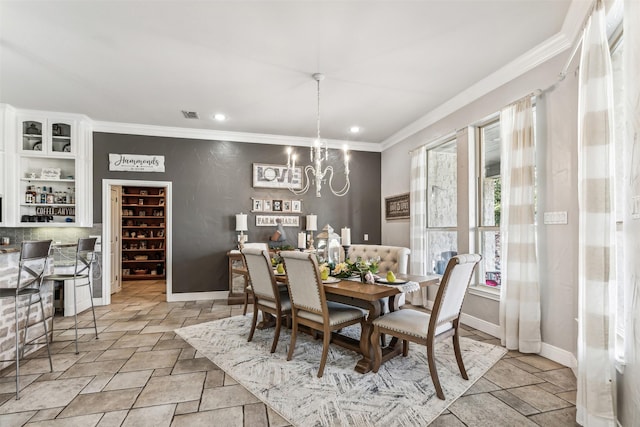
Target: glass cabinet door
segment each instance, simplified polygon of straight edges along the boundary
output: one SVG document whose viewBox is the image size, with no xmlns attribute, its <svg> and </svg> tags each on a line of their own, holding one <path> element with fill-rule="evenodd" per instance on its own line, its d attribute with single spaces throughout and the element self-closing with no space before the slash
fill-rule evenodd
<svg viewBox="0 0 640 427">
<path fill-rule="evenodd" d="M 43 122 L 28 120 L 30 121 L 22 121 L 22 150 L 27 151 L 43 151 Z"/>
<path fill-rule="evenodd" d="M 57 122 L 51 124 L 51 136 L 52 140 L 51 151 L 54 152 L 65 152 L 67 153 L 72 152 L 72 144 L 71 125 L 66 123 Z"/>
</svg>

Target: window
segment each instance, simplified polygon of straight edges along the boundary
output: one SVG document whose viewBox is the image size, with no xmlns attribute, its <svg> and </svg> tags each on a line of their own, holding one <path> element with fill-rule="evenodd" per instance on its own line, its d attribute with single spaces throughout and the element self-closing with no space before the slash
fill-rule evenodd
<svg viewBox="0 0 640 427">
<path fill-rule="evenodd" d="M 500 230 L 501 204 L 501 187 L 500 164 L 501 149 L 500 126 L 499 120 L 495 120 L 478 127 L 478 141 L 477 148 L 479 165 L 478 172 L 479 177 L 477 190 L 478 198 L 478 232 L 477 241 L 479 246 L 477 250 L 484 257 L 479 267 L 479 284 L 499 289 L 501 284 L 501 253 Z"/>
<path fill-rule="evenodd" d="M 449 258 L 457 254 L 457 208 L 457 141 L 452 139 L 427 150 L 427 232 L 428 264 L 433 272 L 439 274 L 443 273 Z"/>
</svg>

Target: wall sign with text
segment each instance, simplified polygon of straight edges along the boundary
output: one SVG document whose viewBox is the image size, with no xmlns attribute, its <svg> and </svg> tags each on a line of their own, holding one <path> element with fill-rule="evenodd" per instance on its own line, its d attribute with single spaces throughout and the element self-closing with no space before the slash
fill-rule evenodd
<svg viewBox="0 0 640 427">
<path fill-rule="evenodd" d="M 276 165 L 253 163 L 253 187 L 256 188 L 301 189 L 303 185 L 302 174 L 302 167 L 297 167 L 290 169 L 285 165 Z"/>
<path fill-rule="evenodd" d="M 273 227 L 277 226 L 276 219 L 281 219 L 283 227 L 299 227 L 299 217 L 297 216 L 266 215 L 256 215 L 256 226 L 261 227 Z"/>
<path fill-rule="evenodd" d="M 292 200 L 270 199 L 262 199 L 252 198 L 252 205 L 251 212 L 272 212 L 295 213 L 302 213 L 302 200 Z"/>
<path fill-rule="evenodd" d="M 405 219 L 410 218 L 410 194 L 406 193 L 401 195 L 385 198 L 385 220 L 400 219 Z"/>
<path fill-rule="evenodd" d="M 165 160 L 163 155 L 144 155 L 122 154 L 117 154 L 109 153 L 109 171 L 149 172 L 165 172 Z"/>
</svg>

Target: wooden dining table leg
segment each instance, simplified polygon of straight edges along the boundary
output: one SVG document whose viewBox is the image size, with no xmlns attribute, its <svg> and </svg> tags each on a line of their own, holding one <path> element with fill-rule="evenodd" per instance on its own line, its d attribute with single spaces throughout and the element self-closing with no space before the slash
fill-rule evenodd
<svg viewBox="0 0 640 427">
<path fill-rule="evenodd" d="M 365 302 L 366 307 L 361 307 L 368 310 L 368 316 L 362 321 L 362 329 L 360 341 L 360 353 L 362 354 L 362 358 L 356 364 L 355 370 L 360 373 L 366 373 L 371 371 L 373 366 L 374 355 L 370 340 L 373 330 L 373 321 L 380 316 L 382 309 L 381 301 Z"/>
</svg>

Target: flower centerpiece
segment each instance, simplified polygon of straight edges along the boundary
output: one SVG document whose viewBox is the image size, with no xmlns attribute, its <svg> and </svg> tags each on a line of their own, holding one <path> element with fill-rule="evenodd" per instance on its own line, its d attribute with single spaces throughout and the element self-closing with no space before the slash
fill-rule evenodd
<svg viewBox="0 0 640 427">
<path fill-rule="evenodd" d="M 354 275 L 359 275 L 362 281 L 368 283 L 373 283 L 375 278 L 374 276 L 379 270 L 379 258 L 374 258 L 366 260 L 359 256 L 354 262 L 348 259 L 344 262 L 338 263 L 331 270 L 331 276 L 339 278 L 348 278 Z"/>
<path fill-rule="evenodd" d="M 347 260 L 345 262 L 337 263 L 331 272 L 331 276 L 339 278 L 348 278 L 352 276 L 354 272 L 354 264 Z"/>
</svg>

